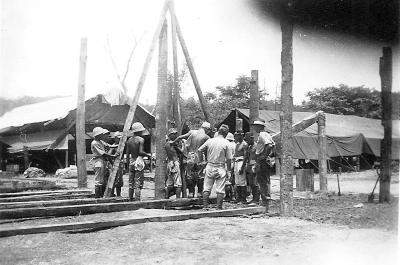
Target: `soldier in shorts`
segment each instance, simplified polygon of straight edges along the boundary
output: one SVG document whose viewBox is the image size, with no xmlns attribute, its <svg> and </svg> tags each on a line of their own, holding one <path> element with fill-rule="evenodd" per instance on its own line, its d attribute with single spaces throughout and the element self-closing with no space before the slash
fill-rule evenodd
<svg viewBox="0 0 400 265">
<path fill-rule="evenodd" d="M 146 130 L 140 122 L 134 122 L 131 127 L 134 134 L 127 142 L 127 163 L 129 166 L 129 200 L 134 200 L 140 201 L 141 193 L 141 189 L 143 188 L 144 180 L 144 170 L 145 164 L 143 159 L 144 155 L 150 157 L 150 155 L 144 152 L 144 139 L 141 137 Z M 136 197 L 133 199 L 133 194 Z"/>
</svg>

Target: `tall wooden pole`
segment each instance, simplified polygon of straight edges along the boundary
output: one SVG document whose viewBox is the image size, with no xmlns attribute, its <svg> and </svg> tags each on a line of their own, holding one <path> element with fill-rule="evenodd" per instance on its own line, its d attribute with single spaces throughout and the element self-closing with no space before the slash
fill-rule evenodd
<svg viewBox="0 0 400 265">
<path fill-rule="evenodd" d="M 319 176 L 320 190 L 323 191 L 327 191 L 327 141 L 325 133 L 326 123 L 326 118 L 324 113 L 321 113 L 318 117 L 318 135 L 319 149 L 318 156 Z"/>
<path fill-rule="evenodd" d="M 282 157 L 280 181 L 280 212 L 281 216 L 293 216 L 293 169 L 292 146 L 292 117 L 293 103 L 292 88 L 293 74 L 292 53 L 293 31 L 293 26 L 290 9 L 291 5 L 291 0 L 285 1 L 284 14 L 281 19 L 282 41 L 281 63 L 282 69 L 282 73 L 281 102 L 282 110 L 280 114 L 281 135 Z"/>
<path fill-rule="evenodd" d="M 382 116 L 382 124 L 384 128 L 384 137 L 381 143 L 381 162 L 380 179 L 379 202 L 390 202 L 390 193 L 391 171 L 391 167 L 390 167 L 392 155 L 392 149 L 391 151 L 392 143 L 392 51 L 391 47 L 383 47 L 383 55 L 380 59 L 380 67 L 382 107 L 383 111 Z"/>
<path fill-rule="evenodd" d="M 159 37 L 159 51 L 158 74 L 157 106 L 156 113 L 156 167 L 154 180 L 155 184 L 155 199 L 161 199 L 165 198 L 165 188 L 166 166 L 166 152 L 165 147 L 167 131 L 166 123 L 167 121 L 167 111 L 168 107 L 165 100 L 168 96 L 167 72 L 168 64 L 168 53 L 167 22 L 165 21 Z"/>
<path fill-rule="evenodd" d="M 251 70 L 251 84 L 250 88 L 249 109 L 249 116 L 250 124 L 252 124 L 253 123 L 255 119 L 259 117 L 259 85 L 258 70 Z M 253 134 L 255 132 L 254 131 L 250 125 L 250 129 Z"/>
<path fill-rule="evenodd" d="M 180 105 L 180 101 L 179 103 L 180 97 L 179 77 L 178 66 L 177 43 L 177 38 L 176 25 L 174 7 L 174 1 L 172 0 L 170 3 L 171 24 L 172 28 L 172 41 L 173 61 L 174 79 L 173 102 L 173 115 L 176 125 L 178 132 L 181 132 L 182 128 L 181 120 Z"/>
<path fill-rule="evenodd" d="M 87 51 L 87 39 L 82 37 L 81 42 L 80 65 L 79 72 L 78 95 L 77 111 L 76 116 L 76 139 L 77 161 L 78 183 L 79 188 L 87 187 L 86 157 L 85 131 L 85 79 L 86 73 Z"/>
<path fill-rule="evenodd" d="M 114 161 L 113 168 L 110 175 L 104 197 L 109 197 L 111 194 L 115 179 L 122 157 L 125 146 L 127 140 L 128 132 L 132 124 L 135 112 L 141 93 L 144 83 L 145 82 L 152 58 L 163 24 L 165 20 L 166 13 L 168 9 L 168 1 L 166 1 L 161 11 L 160 17 L 150 46 L 148 51 L 139 81 L 137 86 L 136 91 L 129 110 L 125 123 L 123 130 L 123 135 L 120 141 L 116 152 L 117 156 Z"/>
<path fill-rule="evenodd" d="M 26 170 L 29 166 L 29 154 L 28 147 L 24 146 L 23 147 L 24 166 L 24 170 Z"/>
<path fill-rule="evenodd" d="M 173 14 L 175 18 L 177 34 L 180 43 L 182 48 L 183 53 L 185 57 L 187 65 L 195 87 L 200 103 L 206 121 L 210 122 L 210 116 L 208 111 L 207 104 L 202 93 L 199 82 L 196 75 L 193 64 L 188 51 L 185 40 L 184 40 L 182 32 L 175 14 Z"/>
</svg>

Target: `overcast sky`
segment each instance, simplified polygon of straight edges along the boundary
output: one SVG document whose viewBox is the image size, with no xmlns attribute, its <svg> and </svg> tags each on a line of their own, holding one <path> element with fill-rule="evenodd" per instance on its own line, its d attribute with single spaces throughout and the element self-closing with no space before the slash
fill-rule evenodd
<svg viewBox="0 0 400 265">
<path fill-rule="evenodd" d="M 163 1 L 158 0 L 0 0 L 1 29 L 0 48 L 0 96 L 11 98 L 25 95 L 38 96 L 63 95 L 77 95 L 80 38 L 84 36 L 88 38 L 88 56 L 86 92 L 87 98 L 94 95 L 119 86 L 109 53 L 106 48 L 108 39 L 119 73 L 123 73 L 135 37 L 140 40 L 133 57 L 127 81 L 129 93 L 133 95 L 158 18 Z M 250 75 L 251 69 L 258 69 L 260 73 L 260 86 L 265 88 L 273 99 L 280 84 L 281 72 L 280 60 L 281 44 L 281 32 L 278 22 L 260 17 L 248 0 L 175 0 L 176 12 L 203 91 L 213 91 L 216 86 L 233 84 L 239 75 Z M 299 28 L 295 28 L 294 39 L 294 76 L 293 93 L 295 102 L 300 103 L 305 97 L 305 93 L 311 89 L 344 83 L 352 86 L 363 85 L 380 90 L 379 66 L 382 44 L 356 40 L 349 36 L 331 35 L 324 32 L 312 32 Z M 157 53 L 156 51 L 141 97 L 141 103 L 152 103 L 156 102 L 157 70 Z M 397 47 L 394 52 L 393 89 L 399 92 L 399 52 Z M 194 95 L 194 88 L 189 79 L 183 92 L 184 97 Z M 185 60 L 180 51 L 178 60 L 181 69 Z"/>
</svg>

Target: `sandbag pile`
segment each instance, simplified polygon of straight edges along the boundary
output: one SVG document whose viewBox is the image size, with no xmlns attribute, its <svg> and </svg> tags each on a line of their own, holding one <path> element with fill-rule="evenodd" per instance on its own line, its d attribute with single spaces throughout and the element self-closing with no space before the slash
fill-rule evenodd
<svg viewBox="0 0 400 265">
<path fill-rule="evenodd" d="M 23 176 L 26 178 L 37 178 L 44 177 L 46 174 L 43 170 L 36 167 L 29 167 L 24 171 Z"/>
<path fill-rule="evenodd" d="M 65 168 L 56 170 L 55 177 L 60 178 L 66 179 L 77 178 L 78 173 L 77 172 L 77 167 L 74 165 L 70 165 L 72 166 Z"/>
</svg>

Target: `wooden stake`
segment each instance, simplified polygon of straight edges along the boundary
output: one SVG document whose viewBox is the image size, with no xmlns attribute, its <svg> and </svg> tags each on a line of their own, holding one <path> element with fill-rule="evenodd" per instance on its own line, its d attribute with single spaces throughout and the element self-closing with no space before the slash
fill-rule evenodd
<svg viewBox="0 0 400 265">
<path fill-rule="evenodd" d="M 282 50 L 281 57 L 282 73 L 281 102 L 282 110 L 280 116 L 281 133 L 282 155 L 282 159 L 280 181 L 280 212 L 281 216 L 293 216 L 293 174 L 292 141 L 292 117 L 293 105 L 292 86 L 293 74 L 292 53 L 293 31 L 293 25 L 291 17 L 291 8 L 292 2 L 290 0 L 285 3 L 284 9 L 285 13 L 281 19 L 282 41 Z"/>
<path fill-rule="evenodd" d="M 318 156 L 319 176 L 320 190 L 323 191 L 327 191 L 327 141 L 325 133 L 326 121 L 325 115 L 326 114 L 322 113 L 318 116 L 318 135 L 319 149 Z"/>
<path fill-rule="evenodd" d="M 24 146 L 23 147 L 24 166 L 24 170 L 26 170 L 28 168 L 30 163 L 29 162 L 29 154 L 28 147 Z"/>
<path fill-rule="evenodd" d="M 167 72 L 168 62 L 168 56 L 167 21 L 165 21 L 159 38 L 159 51 L 158 74 L 158 86 L 157 99 L 156 120 L 156 167 L 154 180 L 155 184 L 155 199 L 161 199 L 165 197 L 166 163 L 166 154 L 165 147 L 167 131 L 166 122 L 167 124 L 167 113 L 168 107 L 165 100 L 168 96 Z"/>
<path fill-rule="evenodd" d="M 380 203 L 385 202 L 390 202 L 390 187 L 391 177 L 392 139 L 392 51 L 391 47 L 383 47 L 383 55 L 380 59 L 380 70 L 381 84 L 382 106 L 383 113 L 382 114 L 382 124 L 384 128 L 384 137 L 381 143 L 381 163 L 380 178 L 379 201 Z"/>
<path fill-rule="evenodd" d="M 116 153 L 118 154 L 114 162 L 113 168 L 110 175 L 104 197 L 109 197 L 111 194 L 117 172 L 120 164 L 127 139 L 128 132 L 133 121 L 134 115 L 140 96 L 147 74 L 151 61 L 156 44 L 161 31 L 162 26 L 164 22 L 166 13 L 168 9 L 168 1 L 166 1 L 163 7 L 161 12 L 159 21 L 148 52 L 145 61 L 143 68 L 137 87 L 134 97 L 127 116 L 123 130 L 123 136 L 120 141 Z"/>
<path fill-rule="evenodd" d="M 252 79 L 250 88 L 249 109 L 249 116 L 250 124 L 252 124 L 255 120 L 255 119 L 259 117 L 259 85 L 258 70 L 252 70 L 251 73 L 251 79 Z M 253 133 L 252 125 L 251 127 L 250 125 L 251 131 Z"/>
<path fill-rule="evenodd" d="M 87 187 L 86 157 L 85 131 L 85 82 L 86 72 L 87 50 L 87 39 L 82 37 L 81 42 L 80 67 L 79 72 L 78 95 L 78 100 L 76 114 L 76 139 L 77 161 L 78 183 L 78 187 Z"/>
<path fill-rule="evenodd" d="M 206 121 L 210 122 L 210 117 L 208 111 L 207 104 L 202 93 L 199 82 L 196 75 L 193 64 L 191 59 L 187 48 L 186 43 L 183 37 L 183 34 L 179 25 L 179 23 L 175 14 L 172 14 L 175 18 L 177 34 L 178 34 L 178 38 L 182 48 L 183 53 L 185 57 L 187 65 L 193 81 L 197 94 L 199 98 L 200 104 L 205 117 Z"/>
</svg>

